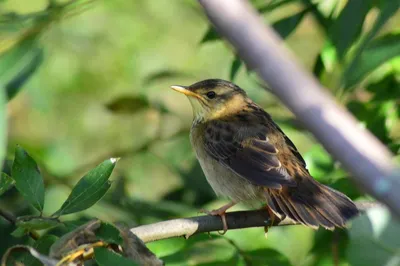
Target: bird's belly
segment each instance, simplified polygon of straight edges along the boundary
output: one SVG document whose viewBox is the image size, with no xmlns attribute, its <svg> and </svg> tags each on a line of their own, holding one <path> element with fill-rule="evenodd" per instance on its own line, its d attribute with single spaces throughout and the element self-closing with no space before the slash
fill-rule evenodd
<svg viewBox="0 0 400 266">
<path fill-rule="evenodd" d="M 263 195 L 262 188 L 252 184 L 248 181 L 235 173 L 231 170 L 220 163 L 207 154 L 202 145 L 197 145 L 193 143 L 193 137 L 192 140 L 192 145 L 195 150 L 196 156 L 199 162 L 208 182 L 217 195 L 227 197 L 234 201 L 239 202 L 248 202 L 256 200 L 260 200 L 264 198 Z"/>
</svg>

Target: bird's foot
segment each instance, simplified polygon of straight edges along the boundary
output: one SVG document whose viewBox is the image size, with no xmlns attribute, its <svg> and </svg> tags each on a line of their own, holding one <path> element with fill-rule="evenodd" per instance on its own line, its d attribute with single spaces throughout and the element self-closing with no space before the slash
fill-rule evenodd
<svg viewBox="0 0 400 266">
<path fill-rule="evenodd" d="M 222 220 L 223 226 L 223 231 L 221 234 L 219 231 L 219 234 L 223 235 L 227 232 L 228 228 L 226 217 L 226 212 L 229 208 L 233 207 L 236 203 L 234 202 L 230 202 L 230 203 L 223 206 L 217 209 L 210 211 L 204 209 L 200 210 L 200 212 L 205 213 L 209 215 L 216 216 L 220 216 Z"/>
</svg>

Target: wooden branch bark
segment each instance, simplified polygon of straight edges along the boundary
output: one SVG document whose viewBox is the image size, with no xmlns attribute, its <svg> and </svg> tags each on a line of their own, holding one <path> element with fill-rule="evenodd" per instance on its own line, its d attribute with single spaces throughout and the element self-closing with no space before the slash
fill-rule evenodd
<svg viewBox="0 0 400 266">
<path fill-rule="evenodd" d="M 309 74 L 302 69 L 271 27 L 265 24 L 248 2 L 243 0 L 199 0 L 206 14 L 219 33 L 227 39 L 237 51 L 239 55 L 250 67 L 254 69 L 265 82 L 269 84 L 270 88 L 295 115 L 306 128 L 311 131 L 327 150 L 331 154 L 351 173 L 354 181 L 365 191 L 369 193 L 388 206 L 400 218 L 400 171 L 396 173 L 391 154 L 385 146 L 381 143 L 369 132 L 361 127 L 353 116 L 342 107 L 335 103 L 334 98 Z"/>
<path fill-rule="evenodd" d="M 220 217 L 216 216 L 207 216 L 202 216 L 186 218 L 175 219 L 131 228 L 131 232 L 141 239 L 144 243 L 175 237 L 183 237 L 187 238 L 195 234 L 223 230 L 223 225 Z M 268 213 L 266 210 L 257 210 L 255 211 L 247 211 L 229 212 L 226 216 L 229 230 L 256 227 L 263 227 L 269 225 L 270 221 Z M 381 205 L 375 202 L 357 202 L 356 204 L 360 211 L 364 211 L 371 208 L 376 207 Z M 275 222 L 272 226 L 277 226 L 296 225 L 297 223 L 289 219 L 283 219 L 285 220 Z"/>
</svg>

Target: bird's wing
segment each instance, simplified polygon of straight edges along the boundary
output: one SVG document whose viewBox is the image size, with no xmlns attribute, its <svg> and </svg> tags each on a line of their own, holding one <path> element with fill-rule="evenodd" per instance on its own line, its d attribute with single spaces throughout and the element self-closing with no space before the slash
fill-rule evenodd
<svg viewBox="0 0 400 266">
<path fill-rule="evenodd" d="M 280 160 L 278 156 L 279 151 L 276 146 L 272 143 L 268 137 L 268 127 L 262 124 L 257 124 L 250 128 L 245 125 L 237 126 L 233 126 L 232 122 L 216 121 L 207 123 L 205 131 L 205 149 L 209 155 L 247 180 L 254 184 L 271 188 L 280 189 L 282 185 L 295 186 L 296 182 L 294 178 L 290 176 Z M 277 128 L 273 132 L 278 133 Z"/>
</svg>

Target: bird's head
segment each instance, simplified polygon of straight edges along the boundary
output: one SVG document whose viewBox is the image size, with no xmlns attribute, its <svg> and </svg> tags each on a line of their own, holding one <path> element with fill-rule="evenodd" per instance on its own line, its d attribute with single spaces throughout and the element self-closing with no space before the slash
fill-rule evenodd
<svg viewBox="0 0 400 266">
<path fill-rule="evenodd" d="M 232 83 L 221 79 L 207 79 L 188 86 L 175 85 L 170 87 L 174 90 L 184 94 L 188 97 L 192 106 L 195 120 L 200 121 L 207 121 L 215 119 L 219 119 L 233 114 L 239 112 L 250 101 L 244 90 Z"/>
</svg>

